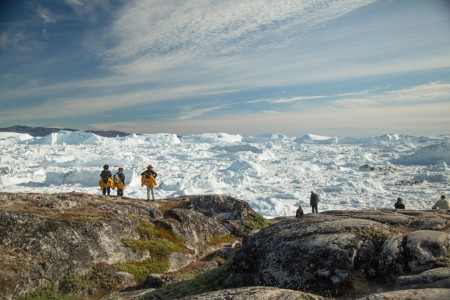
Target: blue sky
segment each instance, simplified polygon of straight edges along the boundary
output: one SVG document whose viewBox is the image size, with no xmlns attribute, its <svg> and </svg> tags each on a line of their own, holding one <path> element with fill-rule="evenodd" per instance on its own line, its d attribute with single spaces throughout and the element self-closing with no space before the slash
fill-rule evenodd
<svg viewBox="0 0 450 300">
<path fill-rule="evenodd" d="M 77 128 L 83 130 L 119 130 L 138 133 L 176 133 L 181 135 L 214 132 L 238 133 L 244 135 L 279 133 L 296 136 L 308 133 L 335 136 L 356 136 L 401 133 L 419 135 L 450 134 L 450 0 L 245 0 L 158 0 L 52 0 L 32 1 L 11 0 L 0 3 L 0 127 L 19 125 Z"/>
</svg>

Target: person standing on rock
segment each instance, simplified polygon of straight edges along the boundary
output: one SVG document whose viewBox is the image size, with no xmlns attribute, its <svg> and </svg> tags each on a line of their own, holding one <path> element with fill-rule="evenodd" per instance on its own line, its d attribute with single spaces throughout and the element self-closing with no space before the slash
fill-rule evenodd
<svg viewBox="0 0 450 300">
<path fill-rule="evenodd" d="M 147 188 L 147 201 L 151 200 L 150 199 L 150 191 L 152 196 L 152 201 L 155 201 L 154 192 L 154 188 L 157 184 L 155 178 L 157 177 L 157 173 L 153 170 L 153 166 L 148 164 L 147 169 L 147 170 L 141 173 L 141 185 L 143 188 L 144 184 Z"/>
<path fill-rule="evenodd" d="M 432 209 L 445 209 L 449 210 L 450 208 L 450 204 L 448 200 L 446 200 L 446 196 L 445 195 L 441 195 L 441 199 L 436 202 L 432 207 Z"/>
<path fill-rule="evenodd" d="M 319 198 L 318 194 L 317 194 L 313 191 L 311 191 L 310 200 L 310 205 L 312 209 L 312 213 L 318 213 L 318 208 Z"/>
<path fill-rule="evenodd" d="M 100 175 L 99 185 L 102 190 L 102 194 L 110 196 L 111 187 L 113 187 L 114 183 L 112 179 L 112 174 L 110 170 L 109 169 L 109 164 L 108 166 L 107 164 L 103 166 L 103 169 Z"/>
<path fill-rule="evenodd" d="M 125 176 L 123 173 L 124 168 L 120 167 L 119 166 L 118 171 L 116 174 L 115 173 L 113 178 L 114 184 L 114 188 L 117 188 L 117 196 L 123 196 L 123 194 L 125 186 Z"/>
<path fill-rule="evenodd" d="M 395 206 L 395 209 L 405 209 L 405 205 L 403 199 L 399 197 L 398 196 L 397 201 L 394 206 Z"/>
</svg>

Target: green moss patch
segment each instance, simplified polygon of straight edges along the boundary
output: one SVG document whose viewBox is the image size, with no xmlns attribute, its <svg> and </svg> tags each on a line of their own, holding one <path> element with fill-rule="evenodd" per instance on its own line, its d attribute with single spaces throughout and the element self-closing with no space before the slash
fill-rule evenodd
<svg viewBox="0 0 450 300">
<path fill-rule="evenodd" d="M 223 289 L 231 287 L 228 280 L 232 264 L 232 257 L 230 257 L 224 264 L 217 268 L 199 275 L 191 280 L 181 281 L 168 284 L 157 290 L 145 296 L 145 299 L 177 299 L 188 296 Z"/>
<path fill-rule="evenodd" d="M 182 239 L 172 232 L 161 226 L 158 226 L 145 220 L 140 219 L 136 230 L 140 237 L 138 240 L 126 238 L 122 240 L 124 244 L 136 252 L 140 252 L 148 250 L 152 256 L 158 256 L 162 257 L 167 256 L 172 253 L 182 251 L 184 244 Z"/>
<path fill-rule="evenodd" d="M 19 300 L 83 300 L 87 298 L 77 297 L 73 296 L 64 294 L 58 290 L 57 285 L 53 284 L 49 286 L 42 287 L 33 292 L 27 293 L 17 298 Z"/>
<path fill-rule="evenodd" d="M 229 234 L 228 235 L 220 236 L 212 236 L 210 239 L 210 243 L 213 245 L 218 245 L 226 243 L 230 243 L 233 241 L 234 237 L 233 235 Z"/>
<path fill-rule="evenodd" d="M 59 291 L 64 294 L 77 294 L 86 295 L 91 298 L 95 298 L 106 295 L 117 288 L 116 284 L 117 284 L 113 277 L 117 269 L 114 265 L 110 265 L 103 263 L 101 263 L 94 266 L 91 272 L 84 274 L 70 274 L 65 276 L 61 281 L 59 287 Z"/>
<path fill-rule="evenodd" d="M 164 257 L 154 257 L 141 261 L 134 261 L 118 263 L 117 267 L 122 271 L 132 274 L 137 282 L 141 282 L 145 280 L 150 274 L 157 273 L 157 274 L 164 273 L 168 270 L 169 266 L 169 262 L 168 258 Z"/>
<path fill-rule="evenodd" d="M 132 274 L 138 282 L 145 280 L 148 275 L 154 273 L 165 273 L 169 268 L 169 263 L 168 256 L 172 253 L 177 252 L 181 252 L 184 246 L 183 240 L 172 232 L 163 227 L 156 225 L 145 220 L 140 219 L 136 230 L 140 236 L 138 240 L 126 238 L 122 240 L 123 243 L 134 251 L 142 253 L 145 251 L 149 252 L 150 258 L 142 261 L 136 261 L 122 262 L 117 265 L 120 270 Z"/>
<path fill-rule="evenodd" d="M 245 222 L 247 226 L 253 230 L 256 230 L 265 228 L 269 226 L 269 224 L 261 215 L 254 213 L 256 214 L 252 215 L 251 219 Z"/>
</svg>

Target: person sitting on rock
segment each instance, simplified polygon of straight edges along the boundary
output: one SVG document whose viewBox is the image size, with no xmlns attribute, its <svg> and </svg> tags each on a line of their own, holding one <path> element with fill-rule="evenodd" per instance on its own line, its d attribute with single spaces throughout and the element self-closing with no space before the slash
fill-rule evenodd
<svg viewBox="0 0 450 300">
<path fill-rule="evenodd" d="M 397 201 L 395 204 L 395 209 L 405 209 L 405 205 L 403 199 L 399 197 L 398 196 Z"/>
<path fill-rule="evenodd" d="M 154 188 L 157 184 L 155 178 L 157 177 L 157 173 L 153 170 L 153 166 L 148 164 L 147 169 L 147 170 L 141 173 L 141 185 L 143 188 L 144 184 L 147 188 L 147 201 L 151 200 L 150 199 L 150 191 L 152 195 L 152 200 L 155 201 L 154 192 Z"/>
<path fill-rule="evenodd" d="M 296 213 L 295 217 L 298 218 L 302 217 L 304 214 L 303 210 L 300 204 L 297 210 L 296 209 Z"/>
<path fill-rule="evenodd" d="M 446 200 L 446 196 L 445 195 L 441 195 L 441 199 L 436 202 L 432 207 L 432 209 L 445 209 L 449 210 L 450 208 L 450 204 L 448 200 Z"/>
<path fill-rule="evenodd" d="M 113 187 L 114 183 L 112 179 L 112 174 L 110 170 L 109 169 L 109 165 L 105 164 L 101 173 L 100 172 L 100 176 L 99 185 L 102 190 L 102 194 L 110 196 L 111 187 Z"/>
</svg>

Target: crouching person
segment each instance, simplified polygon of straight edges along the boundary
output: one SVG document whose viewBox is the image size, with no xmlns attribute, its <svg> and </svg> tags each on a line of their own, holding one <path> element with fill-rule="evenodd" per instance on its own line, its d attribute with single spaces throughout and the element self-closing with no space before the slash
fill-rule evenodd
<svg viewBox="0 0 450 300">
<path fill-rule="evenodd" d="M 295 217 L 297 218 L 301 218 L 304 214 L 303 210 L 300 204 L 297 210 L 296 209 L 296 213 Z"/>
</svg>

